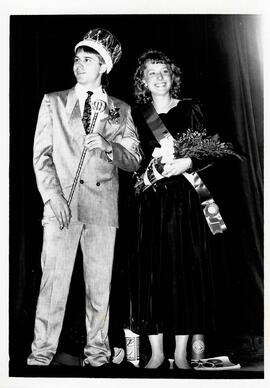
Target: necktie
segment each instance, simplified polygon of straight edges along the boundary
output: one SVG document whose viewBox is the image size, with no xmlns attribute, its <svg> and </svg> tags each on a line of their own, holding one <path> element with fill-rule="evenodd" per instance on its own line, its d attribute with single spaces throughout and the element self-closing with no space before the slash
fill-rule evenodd
<svg viewBox="0 0 270 388">
<path fill-rule="evenodd" d="M 91 114 L 91 95 L 94 93 L 90 91 L 87 92 L 88 95 L 85 101 L 84 110 L 82 120 L 86 134 L 89 134 L 90 130 Z"/>
</svg>

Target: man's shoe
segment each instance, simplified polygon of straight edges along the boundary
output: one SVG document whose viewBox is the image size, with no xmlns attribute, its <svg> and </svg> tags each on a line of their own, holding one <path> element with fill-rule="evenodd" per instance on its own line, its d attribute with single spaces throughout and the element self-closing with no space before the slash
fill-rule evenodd
<svg viewBox="0 0 270 388">
<path fill-rule="evenodd" d="M 97 366 L 94 366 L 89 363 L 83 363 L 83 367 L 86 368 L 90 368 L 94 370 L 108 369 L 112 368 L 112 365 L 114 364 L 109 363 L 105 363 L 101 365 Z"/>
<path fill-rule="evenodd" d="M 82 362 L 80 358 L 64 352 L 59 352 L 58 354 L 57 352 L 50 364 L 50 366 L 59 366 L 63 367 L 68 366 L 82 366 Z"/>
<path fill-rule="evenodd" d="M 112 363 L 115 364 L 121 364 L 123 361 L 125 357 L 125 352 L 123 348 L 120 348 L 114 347 L 114 356 L 112 358 Z"/>
</svg>

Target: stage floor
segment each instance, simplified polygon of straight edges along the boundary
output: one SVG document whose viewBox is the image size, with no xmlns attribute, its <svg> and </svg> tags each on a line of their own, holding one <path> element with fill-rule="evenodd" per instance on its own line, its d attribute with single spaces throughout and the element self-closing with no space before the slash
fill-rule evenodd
<svg viewBox="0 0 270 388">
<path fill-rule="evenodd" d="M 28 366 L 10 365 L 9 374 L 10 377 L 59 377 L 98 378 L 135 378 L 154 379 L 158 378 L 173 379 L 264 379 L 264 367 L 263 360 L 259 359 L 257 360 L 251 360 L 241 361 L 241 368 L 236 370 L 231 370 L 223 371 L 219 370 L 207 371 L 203 371 L 187 370 L 189 371 L 171 369 L 162 371 L 158 370 L 148 370 L 134 367 L 133 365 L 129 363 L 122 365 L 113 365 L 106 368 L 97 368 L 74 366 L 52 366 L 46 367 Z"/>
</svg>

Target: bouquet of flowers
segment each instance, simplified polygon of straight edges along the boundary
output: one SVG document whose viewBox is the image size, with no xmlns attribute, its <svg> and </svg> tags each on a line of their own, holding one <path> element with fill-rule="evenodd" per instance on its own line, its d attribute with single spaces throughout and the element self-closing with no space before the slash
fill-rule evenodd
<svg viewBox="0 0 270 388">
<path fill-rule="evenodd" d="M 136 174 L 135 192 L 139 192 L 144 191 L 160 179 L 164 178 L 162 174 L 163 170 L 164 164 L 176 159 L 187 157 L 194 158 L 200 160 L 222 158 L 230 155 L 238 158 L 241 160 L 243 159 L 235 152 L 231 143 L 227 142 L 221 142 L 218 133 L 212 136 L 208 136 L 205 130 L 201 131 L 191 131 L 189 128 L 186 132 L 176 136 L 176 138 L 171 137 L 163 139 L 161 142 L 161 147 L 155 149 L 152 155 L 153 157 L 146 169 L 142 174 Z"/>
</svg>

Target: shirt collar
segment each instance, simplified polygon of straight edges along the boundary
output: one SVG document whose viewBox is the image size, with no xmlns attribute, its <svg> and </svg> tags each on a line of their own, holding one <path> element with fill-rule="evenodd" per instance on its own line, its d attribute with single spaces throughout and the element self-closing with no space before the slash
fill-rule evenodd
<svg viewBox="0 0 270 388">
<path fill-rule="evenodd" d="M 107 94 L 103 88 L 101 87 L 103 86 L 99 86 L 99 87 L 93 90 L 92 89 L 93 94 L 91 98 L 91 100 L 101 99 L 102 100 L 107 102 Z M 82 85 L 78 83 L 77 83 L 75 87 L 75 91 L 78 98 L 81 99 L 85 99 L 87 96 L 87 91 L 89 90 Z"/>
</svg>

